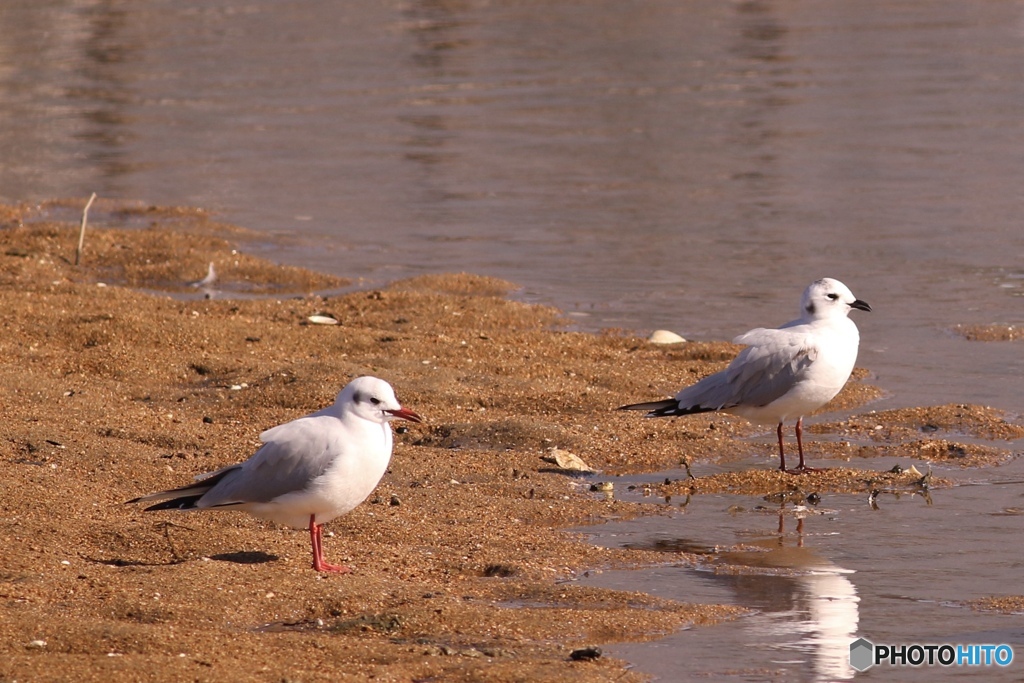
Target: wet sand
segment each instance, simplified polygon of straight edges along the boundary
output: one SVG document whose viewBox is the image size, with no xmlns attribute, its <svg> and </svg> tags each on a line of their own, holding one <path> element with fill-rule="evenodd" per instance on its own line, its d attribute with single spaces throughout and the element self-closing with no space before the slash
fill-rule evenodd
<svg viewBox="0 0 1024 683">
<path fill-rule="evenodd" d="M 830 407 L 832 420 L 808 427 L 809 461 L 831 469 L 799 477 L 774 471 L 775 433 L 719 414 L 656 421 L 613 410 L 617 405 L 666 395 L 727 363 L 739 347 L 724 342 L 657 346 L 624 331 L 594 335 L 572 332 L 557 310 L 510 300 L 516 285 L 470 274 L 419 277 L 373 291 L 354 290 L 342 279 L 271 264 L 243 253 L 247 231 L 218 223 L 199 210 L 100 205 L 93 208 L 82 265 L 74 266 L 78 224 L 42 221 L 33 207 L 0 207 L 0 298 L 4 311 L 0 350 L 0 540 L 0 680 L 343 680 L 634 681 L 644 676 L 609 658 L 574 662 L 572 651 L 615 641 L 650 639 L 686 626 L 707 627 L 741 613 L 732 606 L 690 604 L 576 585 L 572 579 L 586 570 L 663 563 L 656 551 L 596 548 L 564 527 L 655 513 L 648 506 L 618 501 L 590 491 L 593 481 L 566 472 L 544 459 L 557 446 L 606 474 L 649 472 L 764 455 L 765 468 L 661 484 L 667 495 L 727 490 L 762 495 L 887 487 L 943 486 L 943 481 L 871 470 L 867 457 L 925 458 L 979 468 L 1011 457 L 999 442 L 1024 432 L 997 411 L 978 406 L 949 405 L 872 413 L 869 403 L 880 395 L 863 368 Z M 321 576 L 310 569 L 308 536 L 236 513 L 145 513 L 122 502 L 249 457 L 262 430 L 324 406 L 349 379 L 362 373 L 384 377 L 427 422 L 400 430 L 390 470 L 371 500 L 328 526 L 325 556 L 356 568 L 350 576 Z M 201 279 L 212 261 L 220 275 L 211 299 L 186 283 Z M 978 604 L 979 609 L 1014 609 L 1019 599 Z M 311 315 L 332 316 L 339 325 L 311 324 Z"/>
</svg>

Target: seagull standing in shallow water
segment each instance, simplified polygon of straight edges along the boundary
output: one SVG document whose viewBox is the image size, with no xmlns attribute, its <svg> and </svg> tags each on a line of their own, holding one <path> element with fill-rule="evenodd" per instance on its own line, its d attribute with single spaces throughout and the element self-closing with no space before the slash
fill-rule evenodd
<svg viewBox="0 0 1024 683">
<path fill-rule="evenodd" d="M 260 436 L 263 446 L 245 462 L 226 467 L 202 477 L 194 484 L 133 499 L 128 503 L 153 502 L 145 511 L 171 509 L 224 509 L 245 511 L 257 517 L 297 528 L 309 527 L 314 567 L 316 571 L 344 573 L 351 571 L 347 566 L 327 563 L 323 559 L 321 525 L 355 508 L 375 489 L 386 470 L 392 454 L 393 436 L 389 422 L 397 418 L 421 423 L 420 416 L 400 405 L 391 386 L 382 379 L 366 376 L 351 381 L 338 395 L 334 404 L 319 411 L 265 431 Z"/>
<path fill-rule="evenodd" d="M 804 292 L 801 301 L 801 317 L 776 329 L 756 328 L 732 340 L 747 346 L 724 370 L 709 376 L 680 391 L 674 398 L 622 406 L 623 410 L 646 410 L 648 417 L 676 416 L 714 411 L 738 415 L 758 424 L 776 424 L 780 456 L 780 471 L 803 472 L 814 470 L 805 465 L 802 444 L 802 416 L 827 404 L 845 385 L 855 365 L 859 343 L 859 331 L 848 315 L 851 309 L 872 311 L 867 303 L 855 297 L 843 283 L 829 277 L 814 281 Z M 797 468 L 786 470 L 783 442 L 783 423 L 796 417 L 796 435 L 800 461 Z"/>
</svg>

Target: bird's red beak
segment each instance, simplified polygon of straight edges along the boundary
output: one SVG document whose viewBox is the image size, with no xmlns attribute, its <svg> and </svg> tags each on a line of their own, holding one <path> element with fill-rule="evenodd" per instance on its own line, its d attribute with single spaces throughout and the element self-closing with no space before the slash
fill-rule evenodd
<svg viewBox="0 0 1024 683">
<path fill-rule="evenodd" d="M 422 418 L 418 414 L 411 410 L 404 408 L 397 409 L 392 409 L 383 411 L 394 417 L 418 423 L 422 422 Z"/>
</svg>

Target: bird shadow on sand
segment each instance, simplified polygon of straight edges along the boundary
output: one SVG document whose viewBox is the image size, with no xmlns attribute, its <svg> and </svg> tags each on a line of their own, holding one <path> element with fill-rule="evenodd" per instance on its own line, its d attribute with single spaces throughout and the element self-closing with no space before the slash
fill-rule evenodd
<svg viewBox="0 0 1024 683">
<path fill-rule="evenodd" d="M 166 561 L 152 561 L 121 558 L 104 558 L 81 556 L 85 561 L 117 567 L 164 566 L 172 566 L 187 562 L 196 558 L 177 557 Z M 279 560 L 278 556 L 258 551 L 237 551 L 239 552 L 224 553 L 208 556 L 212 560 L 246 565 L 267 563 Z"/>
<path fill-rule="evenodd" d="M 279 559 L 278 556 L 258 551 L 239 551 L 230 553 L 222 553 L 209 556 L 212 560 L 228 562 L 239 564 L 261 564 L 275 561 Z"/>
<path fill-rule="evenodd" d="M 188 559 L 181 558 L 177 558 L 166 561 L 153 561 L 137 560 L 121 558 L 107 558 L 91 557 L 79 554 L 81 558 L 88 562 L 116 567 L 171 566 L 184 563 Z"/>
</svg>

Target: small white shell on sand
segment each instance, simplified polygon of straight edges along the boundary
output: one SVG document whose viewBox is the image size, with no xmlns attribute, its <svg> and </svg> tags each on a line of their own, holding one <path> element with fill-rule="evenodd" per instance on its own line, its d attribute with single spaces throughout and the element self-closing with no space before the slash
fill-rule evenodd
<svg viewBox="0 0 1024 683">
<path fill-rule="evenodd" d="M 675 333 L 667 330 L 656 330 L 649 337 L 648 341 L 655 344 L 670 344 L 683 343 L 687 341 L 686 339 Z"/>
<path fill-rule="evenodd" d="M 321 315 L 312 315 L 307 318 L 310 323 L 314 324 L 325 325 L 338 325 L 339 321 L 333 317 Z"/>
<path fill-rule="evenodd" d="M 596 471 L 591 468 L 578 456 L 568 451 L 553 446 L 549 451 L 549 455 L 542 457 L 543 460 L 555 464 L 563 470 L 590 473 Z"/>
</svg>

